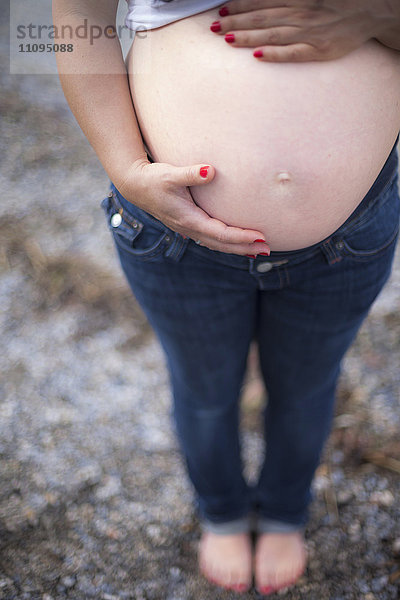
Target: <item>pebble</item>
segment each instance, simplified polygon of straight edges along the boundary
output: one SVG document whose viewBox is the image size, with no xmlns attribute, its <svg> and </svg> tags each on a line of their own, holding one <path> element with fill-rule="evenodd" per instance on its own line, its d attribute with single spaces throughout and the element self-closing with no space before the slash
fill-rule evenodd
<svg viewBox="0 0 400 600">
<path fill-rule="evenodd" d="M 379 592 L 385 588 L 387 586 L 388 582 L 388 575 L 384 575 L 378 578 L 374 578 L 371 583 L 371 587 L 373 592 Z"/>
<path fill-rule="evenodd" d="M 393 505 L 394 501 L 394 497 L 393 493 L 389 490 L 385 489 L 387 490 L 373 492 L 370 496 L 370 502 L 378 504 L 379 506 L 386 507 Z"/>
<path fill-rule="evenodd" d="M 166 542 L 166 537 L 164 532 L 163 529 L 159 526 L 155 524 L 151 524 L 146 527 L 146 532 L 147 534 L 155 545 L 161 545 Z"/>
<path fill-rule="evenodd" d="M 102 484 L 96 491 L 96 495 L 97 499 L 102 501 L 107 500 L 119 494 L 121 490 L 121 480 L 119 477 L 111 476 L 107 476 L 104 480 Z"/>
<path fill-rule="evenodd" d="M 339 505 L 343 505 L 347 504 L 352 500 L 353 496 L 353 492 L 349 489 L 341 489 L 337 492 L 336 499 L 337 497 L 337 502 Z"/>
<path fill-rule="evenodd" d="M 393 552 L 396 556 L 400 556 L 400 537 L 394 540 L 392 544 L 392 548 Z"/>
<path fill-rule="evenodd" d="M 72 576 L 66 576 L 61 579 L 62 584 L 66 587 L 64 588 L 70 588 L 74 586 L 76 582 L 76 577 Z"/>
<path fill-rule="evenodd" d="M 353 521 L 355 522 L 351 523 L 348 529 L 350 536 L 357 535 L 360 533 L 361 529 L 360 523 L 357 521 Z"/>
<path fill-rule="evenodd" d="M 181 576 L 181 571 L 179 567 L 171 567 L 169 571 L 170 574 L 173 579 L 179 579 Z"/>
<path fill-rule="evenodd" d="M 83 466 L 76 471 L 74 475 L 74 484 L 78 486 L 89 485 L 93 485 L 99 483 L 101 476 L 102 472 L 100 464 L 89 464 Z"/>
<path fill-rule="evenodd" d="M 360 592 L 365 594 L 371 591 L 370 588 L 370 587 L 366 581 L 362 580 L 361 580 L 357 582 L 358 590 L 359 588 Z"/>
<path fill-rule="evenodd" d="M 344 458 L 344 452 L 340 450 L 336 450 L 331 453 L 331 459 L 332 463 L 336 464 L 340 464 L 343 462 Z"/>
</svg>

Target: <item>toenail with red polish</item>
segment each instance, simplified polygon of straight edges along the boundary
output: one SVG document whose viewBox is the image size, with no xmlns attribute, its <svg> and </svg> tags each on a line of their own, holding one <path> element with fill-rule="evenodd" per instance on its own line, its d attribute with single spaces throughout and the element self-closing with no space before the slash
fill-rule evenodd
<svg viewBox="0 0 400 600">
<path fill-rule="evenodd" d="M 222 16 L 228 16 L 229 14 L 229 12 L 228 7 L 223 7 L 219 9 L 219 15 Z"/>
<path fill-rule="evenodd" d="M 257 58 L 259 58 L 263 57 L 263 52 L 260 50 L 256 50 L 253 52 L 253 56 Z"/>
<path fill-rule="evenodd" d="M 266 243 L 266 240 L 262 239 L 257 239 L 253 241 L 255 242 L 253 243 L 257 242 Z"/>
<path fill-rule="evenodd" d="M 254 258 L 255 260 L 256 256 L 257 255 L 248 255 L 246 254 L 247 257 Z"/>
<path fill-rule="evenodd" d="M 243 583 L 244 584 L 239 584 L 232 586 L 232 589 L 235 591 L 239 592 L 243 592 L 247 590 L 248 588 L 248 586 L 247 585 Z"/>
<path fill-rule="evenodd" d="M 229 43 L 233 43 L 235 40 L 235 35 L 232 33 L 227 33 L 224 37 L 225 41 Z"/>
<path fill-rule="evenodd" d="M 273 587 L 269 586 L 267 586 L 259 589 L 260 593 L 264 595 L 267 595 L 271 594 L 275 591 Z"/>
</svg>

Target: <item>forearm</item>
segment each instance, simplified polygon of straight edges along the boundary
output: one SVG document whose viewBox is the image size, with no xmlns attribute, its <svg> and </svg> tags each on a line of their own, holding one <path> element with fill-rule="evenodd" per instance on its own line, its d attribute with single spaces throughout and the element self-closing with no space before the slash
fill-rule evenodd
<svg viewBox="0 0 400 600">
<path fill-rule="evenodd" d="M 147 159 L 131 98 L 126 71 L 118 38 L 113 39 L 103 36 L 91 44 L 89 39 L 74 39 L 74 50 L 70 53 L 57 53 L 57 63 L 60 80 L 64 93 L 72 112 L 85 135 L 97 154 L 106 172 L 116 185 L 123 182 L 130 167 L 137 160 Z M 105 27 L 115 24 L 116 3 L 110 2 L 111 7 L 99 12 L 99 3 L 81 1 L 79 9 L 74 10 L 71 1 L 53 0 L 53 19 L 58 31 L 62 31 L 62 25 L 76 27 L 82 24 L 84 18 L 88 19 L 88 26 L 97 25 L 104 31 Z"/>
</svg>

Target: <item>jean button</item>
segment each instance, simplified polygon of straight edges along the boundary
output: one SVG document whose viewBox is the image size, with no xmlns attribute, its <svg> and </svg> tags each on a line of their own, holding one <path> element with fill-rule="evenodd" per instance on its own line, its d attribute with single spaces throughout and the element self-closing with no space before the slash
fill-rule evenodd
<svg viewBox="0 0 400 600">
<path fill-rule="evenodd" d="M 112 227 L 117 228 L 122 222 L 122 218 L 120 214 L 118 213 L 113 214 L 110 221 Z"/>
<path fill-rule="evenodd" d="M 335 244 L 336 248 L 336 249 L 341 250 L 344 248 L 344 243 L 343 241 L 339 241 Z"/>
<path fill-rule="evenodd" d="M 273 264 L 270 262 L 262 262 L 256 266 L 256 270 L 259 272 L 264 273 L 269 271 L 273 268 Z"/>
</svg>

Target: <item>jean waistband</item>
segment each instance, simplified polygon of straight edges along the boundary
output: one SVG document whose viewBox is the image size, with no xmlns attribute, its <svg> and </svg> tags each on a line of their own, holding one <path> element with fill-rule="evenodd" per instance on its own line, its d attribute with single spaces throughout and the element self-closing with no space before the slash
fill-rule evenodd
<svg viewBox="0 0 400 600">
<path fill-rule="evenodd" d="M 374 204 L 377 199 L 391 184 L 397 174 L 398 166 L 397 144 L 400 136 L 398 136 L 385 163 L 373 184 L 367 193 L 351 214 L 340 227 L 326 238 L 312 245 L 300 249 L 287 251 L 271 251 L 270 257 L 260 256 L 263 262 L 269 261 L 274 262 L 281 261 L 286 263 L 293 260 L 302 259 L 312 253 L 332 237 L 343 234 Z M 256 260 L 243 256 L 211 250 L 203 246 L 199 246 L 189 239 L 188 243 L 192 244 L 192 251 L 223 264 L 240 269 L 248 269 L 249 260 Z M 111 188 L 114 190 L 125 212 L 140 220 L 149 222 L 163 230 L 171 230 L 160 221 L 142 209 L 127 201 L 112 184 Z"/>
</svg>

